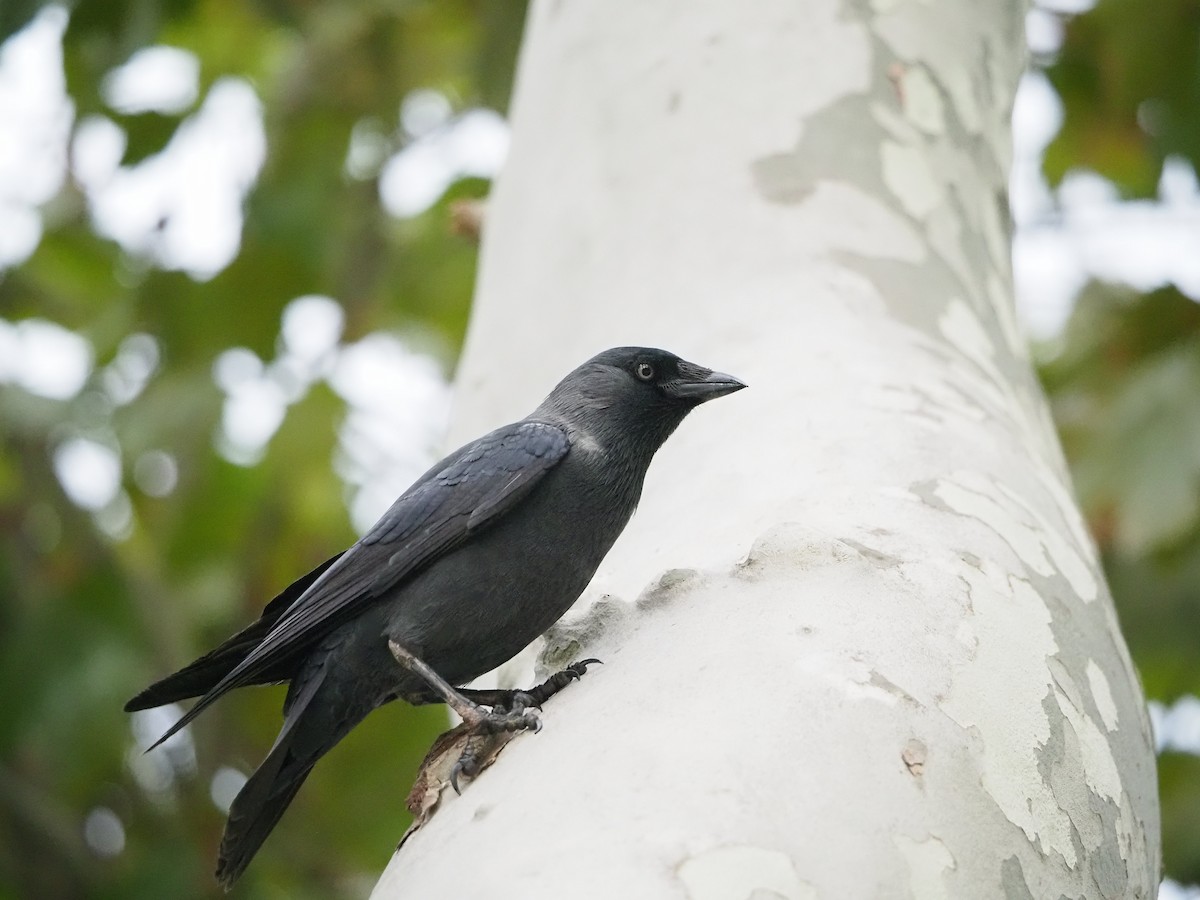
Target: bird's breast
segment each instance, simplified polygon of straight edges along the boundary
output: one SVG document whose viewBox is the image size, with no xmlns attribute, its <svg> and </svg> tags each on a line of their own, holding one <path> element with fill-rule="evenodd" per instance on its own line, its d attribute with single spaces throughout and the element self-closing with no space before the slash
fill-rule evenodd
<svg viewBox="0 0 1200 900">
<path fill-rule="evenodd" d="M 641 487 L 641 472 L 617 465 L 595 465 L 595 459 L 574 449 L 518 506 L 396 591 L 391 601 L 390 637 L 419 649 L 428 663 L 454 684 L 466 682 L 508 660 L 558 620 L 578 598 L 635 510 Z"/>
</svg>

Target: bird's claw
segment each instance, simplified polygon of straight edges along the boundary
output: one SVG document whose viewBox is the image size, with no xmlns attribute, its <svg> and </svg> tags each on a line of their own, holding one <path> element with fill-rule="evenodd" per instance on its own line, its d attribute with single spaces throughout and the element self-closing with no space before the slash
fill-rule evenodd
<svg viewBox="0 0 1200 900">
<path fill-rule="evenodd" d="M 492 711 L 484 714 L 480 721 L 478 728 L 481 732 L 486 733 L 515 732 L 525 730 L 540 731 L 542 726 L 540 718 L 535 712 L 522 708 L 515 708 L 510 711 Z"/>
<path fill-rule="evenodd" d="M 563 671 L 571 674 L 573 680 L 577 680 L 585 674 L 589 665 L 603 665 L 602 661 L 596 658 L 588 658 L 574 663 L 567 667 Z"/>
<path fill-rule="evenodd" d="M 472 778 L 479 773 L 478 760 L 470 738 L 467 745 L 452 769 L 448 780 L 456 793 L 461 796 L 461 790 L 459 784 L 459 777 L 464 775 L 468 778 Z"/>
<path fill-rule="evenodd" d="M 515 691 L 500 701 L 492 704 L 492 713 L 523 713 L 530 709 L 542 710 L 541 701 L 528 691 Z"/>
<path fill-rule="evenodd" d="M 466 744 L 450 774 L 449 782 L 457 794 L 461 794 L 460 777 L 473 778 L 482 770 L 481 751 L 488 736 L 523 731 L 541 732 L 542 728 L 541 717 L 533 710 L 540 710 L 545 701 L 572 682 L 581 679 L 590 665 L 601 664 L 601 660 L 590 658 L 574 663 L 553 675 L 543 683 L 527 691 L 502 692 L 503 699 L 493 703 L 489 710 L 485 704 L 473 702 L 463 719 L 468 728 Z"/>
<path fill-rule="evenodd" d="M 477 714 L 466 719 L 468 735 L 463 751 L 451 771 L 449 781 L 456 793 L 462 795 L 458 779 L 462 776 L 472 779 L 481 771 L 480 760 L 481 745 L 486 737 L 503 733 L 525 731 L 540 732 L 542 728 L 541 718 L 534 712 L 526 707 L 533 704 L 520 703 L 518 694 L 514 696 L 513 708 L 509 710 L 499 709 L 486 710 L 478 706 L 474 707 Z"/>
</svg>

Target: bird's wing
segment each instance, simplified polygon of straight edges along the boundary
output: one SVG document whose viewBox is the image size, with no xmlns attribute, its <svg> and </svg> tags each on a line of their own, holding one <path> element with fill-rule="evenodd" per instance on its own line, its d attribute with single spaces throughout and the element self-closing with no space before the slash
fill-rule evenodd
<svg viewBox="0 0 1200 900">
<path fill-rule="evenodd" d="M 442 469 L 408 489 L 364 536 L 310 585 L 250 653 L 195 704 L 154 746 L 170 737 L 226 692 L 251 682 L 296 650 L 354 616 L 362 607 L 393 589 L 475 533 L 498 520 L 523 499 L 570 450 L 568 434 L 558 425 L 525 421 L 496 430 L 453 455 Z"/>
</svg>

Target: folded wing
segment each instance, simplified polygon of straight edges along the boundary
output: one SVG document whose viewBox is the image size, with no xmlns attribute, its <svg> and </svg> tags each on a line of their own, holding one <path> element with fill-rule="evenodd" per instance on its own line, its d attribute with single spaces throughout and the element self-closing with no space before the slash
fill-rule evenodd
<svg viewBox="0 0 1200 900">
<path fill-rule="evenodd" d="M 284 611 L 255 646 L 152 746 L 163 743 L 226 692 L 241 686 L 260 682 L 322 635 L 358 614 L 366 605 L 393 590 L 478 531 L 487 528 L 524 499 L 570 449 L 569 437 L 560 426 L 538 422 L 521 422 L 494 431 L 448 458 L 444 467 L 422 479 L 401 496 L 361 540 L 330 563 Z"/>
</svg>

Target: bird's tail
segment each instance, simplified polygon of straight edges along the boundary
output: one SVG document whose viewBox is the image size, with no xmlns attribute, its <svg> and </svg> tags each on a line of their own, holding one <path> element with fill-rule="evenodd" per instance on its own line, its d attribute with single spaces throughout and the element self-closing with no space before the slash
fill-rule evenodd
<svg viewBox="0 0 1200 900">
<path fill-rule="evenodd" d="M 317 761 L 342 735 L 334 735 L 320 747 L 313 747 L 310 741 L 296 741 L 304 725 L 305 713 L 324 680 L 324 669 L 318 669 L 306 681 L 301 690 L 288 698 L 284 725 L 271 751 L 245 784 L 232 803 L 219 851 L 216 878 L 226 890 L 240 877 L 291 802 Z M 297 744 L 306 747 L 297 753 Z"/>
<path fill-rule="evenodd" d="M 268 603 L 259 619 L 181 670 L 149 686 L 125 705 L 125 712 L 141 710 L 204 695 L 213 689 L 255 649 L 296 602 L 342 554 L 338 554 L 295 581 Z M 306 647 L 298 647 L 297 653 L 260 672 L 248 683 L 264 684 L 290 680 Z"/>
<path fill-rule="evenodd" d="M 314 763 L 300 764 L 290 759 L 276 760 L 273 766 L 269 756 L 262 766 L 255 772 L 234 801 L 221 843 L 216 872 L 217 881 L 228 891 L 247 867 L 290 803 L 310 772 Z M 285 750 L 279 756 L 287 756 Z"/>
<path fill-rule="evenodd" d="M 151 685 L 125 704 L 125 712 L 131 712 L 147 709 L 204 695 L 211 690 L 255 649 L 275 624 L 275 619 L 264 617 L 236 634 L 216 648 L 177 672 Z M 287 680 L 295 667 L 295 661 L 289 658 L 255 680 L 255 684 Z"/>
</svg>

